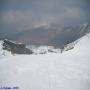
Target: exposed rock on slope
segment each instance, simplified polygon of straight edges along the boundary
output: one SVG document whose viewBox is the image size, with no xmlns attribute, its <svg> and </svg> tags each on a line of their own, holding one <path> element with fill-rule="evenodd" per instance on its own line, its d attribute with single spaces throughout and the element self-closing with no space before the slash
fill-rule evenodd
<svg viewBox="0 0 90 90">
<path fill-rule="evenodd" d="M 5 39 L 4 41 L 3 39 L 3 49 L 9 51 L 11 51 L 11 53 L 16 54 L 32 54 L 33 52 L 29 49 L 26 48 L 25 44 L 17 43 L 13 42 L 9 40 Z"/>
</svg>

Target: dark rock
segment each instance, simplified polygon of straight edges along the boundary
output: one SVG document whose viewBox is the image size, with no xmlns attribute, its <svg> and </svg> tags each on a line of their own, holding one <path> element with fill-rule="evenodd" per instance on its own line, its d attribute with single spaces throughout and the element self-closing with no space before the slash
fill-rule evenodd
<svg viewBox="0 0 90 90">
<path fill-rule="evenodd" d="M 3 42 L 3 49 L 6 50 L 11 51 L 11 53 L 16 54 L 32 54 L 33 53 L 32 50 L 31 50 L 27 48 L 26 48 L 25 44 L 17 43 L 11 41 L 6 39 L 4 39 Z"/>
</svg>

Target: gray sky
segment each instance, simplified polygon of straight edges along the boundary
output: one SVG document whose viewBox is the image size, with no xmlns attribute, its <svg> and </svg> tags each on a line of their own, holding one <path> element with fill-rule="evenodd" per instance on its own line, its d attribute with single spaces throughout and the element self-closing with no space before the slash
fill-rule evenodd
<svg viewBox="0 0 90 90">
<path fill-rule="evenodd" d="M 71 25 L 82 24 L 88 22 L 89 22 L 90 9 L 89 5 L 90 7 L 90 0 L 0 0 L 0 31 L 3 32 L 12 32 L 16 31 L 16 32 L 28 29 L 32 27 L 42 26 L 46 26 L 52 24 L 58 24 L 62 25 L 66 24 Z"/>
</svg>

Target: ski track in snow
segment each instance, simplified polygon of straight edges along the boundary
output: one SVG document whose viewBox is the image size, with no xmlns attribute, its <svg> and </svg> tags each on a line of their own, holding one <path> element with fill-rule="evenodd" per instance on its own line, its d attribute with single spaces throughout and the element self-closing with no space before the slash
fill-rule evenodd
<svg viewBox="0 0 90 90">
<path fill-rule="evenodd" d="M 86 36 L 82 38 L 81 39 L 75 46 L 75 48 L 69 51 L 62 53 L 63 54 L 57 53 L 51 53 L 40 55 L 41 54 L 35 55 L 20 55 L 10 56 L 6 56 L 1 59 L 0 60 L 0 86 L 18 86 L 19 88 L 19 90 L 90 90 L 90 50 L 90 38 L 89 38 Z"/>
</svg>

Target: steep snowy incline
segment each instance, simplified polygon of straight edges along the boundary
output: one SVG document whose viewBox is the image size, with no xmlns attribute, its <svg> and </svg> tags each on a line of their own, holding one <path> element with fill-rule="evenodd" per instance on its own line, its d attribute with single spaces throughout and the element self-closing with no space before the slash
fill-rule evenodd
<svg viewBox="0 0 90 90">
<path fill-rule="evenodd" d="M 19 88 L 19 90 L 90 90 L 90 38 L 89 38 L 86 36 L 85 36 L 79 40 L 79 41 L 75 46 L 75 48 L 69 51 L 62 53 L 63 54 L 57 53 L 52 53 L 40 55 L 19 55 L 13 56 L 6 58 L 0 59 L 0 86 L 18 86 Z"/>
</svg>

